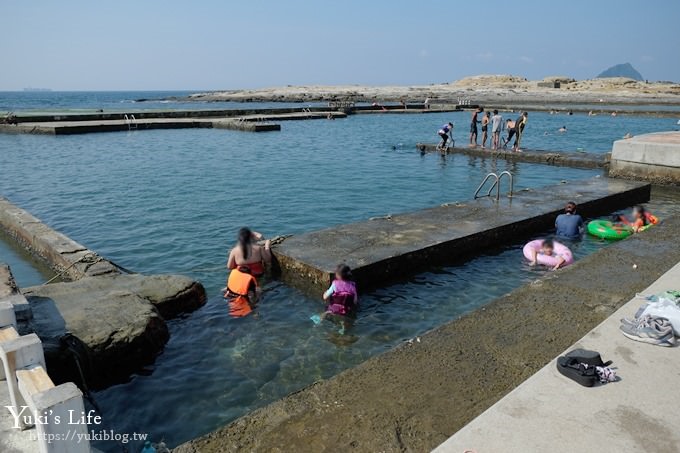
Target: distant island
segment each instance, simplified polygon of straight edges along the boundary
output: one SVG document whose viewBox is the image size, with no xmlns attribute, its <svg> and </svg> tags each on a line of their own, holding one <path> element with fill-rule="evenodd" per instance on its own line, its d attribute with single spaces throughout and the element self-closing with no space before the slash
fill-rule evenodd
<svg viewBox="0 0 680 453">
<path fill-rule="evenodd" d="M 49 92 L 53 91 L 49 88 L 40 88 L 26 87 L 28 88 L 23 88 L 23 91 L 26 92 Z"/>
<path fill-rule="evenodd" d="M 622 64 L 618 64 L 611 67 L 600 73 L 596 78 L 603 78 L 622 77 L 632 79 L 638 81 L 643 81 L 644 79 L 640 73 L 629 63 L 624 63 Z"/>
</svg>

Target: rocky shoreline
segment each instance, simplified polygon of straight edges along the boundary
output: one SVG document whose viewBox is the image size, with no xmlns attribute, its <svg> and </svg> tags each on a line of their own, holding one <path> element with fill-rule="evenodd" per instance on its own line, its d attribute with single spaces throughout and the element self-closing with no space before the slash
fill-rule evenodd
<svg viewBox="0 0 680 453">
<path fill-rule="evenodd" d="M 524 78 L 512 76 L 474 76 L 450 83 L 410 86 L 370 86 L 352 85 L 330 86 L 313 85 L 276 87 L 256 89 L 232 90 L 197 93 L 173 100 L 209 102 L 229 101 L 234 102 L 408 102 L 424 103 L 427 98 L 432 104 L 445 103 L 462 103 L 492 105 L 538 104 L 593 104 L 648 105 L 653 104 L 680 105 L 680 84 L 669 82 L 643 82 L 622 78 L 609 78 L 578 81 L 564 77 L 552 77 L 537 81 L 530 81 Z"/>
</svg>

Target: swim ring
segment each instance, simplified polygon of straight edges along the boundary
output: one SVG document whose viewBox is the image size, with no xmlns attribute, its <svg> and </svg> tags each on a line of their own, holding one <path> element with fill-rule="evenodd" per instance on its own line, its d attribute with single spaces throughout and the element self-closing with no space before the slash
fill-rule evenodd
<svg viewBox="0 0 680 453">
<path fill-rule="evenodd" d="M 611 240 L 618 240 L 626 238 L 633 234 L 633 230 L 630 226 L 620 223 L 612 223 L 611 221 L 603 220 L 593 220 L 588 223 L 587 228 L 588 233 L 599 238 Z"/>
<path fill-rule="evenodd" d="M 524 255 L 530 262 L 533 258 L 533 251 L 538 252 L 537 257 L 537 262 L 539 264 L 551 267 L 555 267 L 558 263 L 558 256 L 561 256 L 565 260 L 561 267 L 574 263 L 573 255 L 570 249 L 564 245 L 556 241 L 553 241 L 554 245 L 554 254 L 549 256 L 542 253 L 541 249 L 543 242 L 542 238 L 528 242 L 524 247 L 523 252 Z"/>
</svg>

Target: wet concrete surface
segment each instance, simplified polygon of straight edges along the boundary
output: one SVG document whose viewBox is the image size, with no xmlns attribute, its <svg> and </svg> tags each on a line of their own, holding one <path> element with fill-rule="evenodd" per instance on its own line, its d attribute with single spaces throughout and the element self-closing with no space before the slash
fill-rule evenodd
<svg viewBox="0 0 680 453">
<path fill-rule="evenodd" d="M 680 242 L 677 237 L 680 226 L 680 215 L 667 219 L 652 229 L 601 250 L 568 267 L 516 290 L 479 309 L 450 322 L 392 350 L 328 380 L 317 383 L 247 415 L 212 433 L 182 445 L 173 451 L 181 453 L 254 451 L 260 452 L 380 452 L 421 452 L 433 449 L 575 342 L 680 261 Z"/>
<path fill-rule="evenodd" d="M 489 148 L 473 147 L 447 147 L 446 154 L 461 154 L 481 158 L 500 159 L 512 162 L 522 162 L 579 168 L 596 169 L 600 168 L 604 169 L 608 168 L 610 160 L 610 153 L 603 153 L 603 154 L 539 150 L 532 150 L 524 149 L 520 152 L 514 152 L 510 149 L 505 149 L 493 150 Z M 420 143 L 415 146 L 422 153 L 431 153 L 433 152 L 442 153 L 435 144 L 422 144 Z"/>
<path fill-rule="evenodd" d="M 580 213 L 587 217 L 594 217 L 649 200 L 651 188 L 649 184 L 597 177 L 582 181 L 574 181 L 515 193 L 512 198 L 502 197 L 500 202 L 487 198 L 449 204 L 404 214 L 393 215 L 293 236 L 274 249 L 277 264 L 283 281 L 311 293 L 319 293 L 326 289 L 337 265 L 344 262 L 350 266 L 360 289 L 367 290 L 413 274 L 429 266 L 459 262 L 485 249 L 507 243 L 509 238 L 518 239 L 553 227 L 555 216 L 562 212 L 565 203 L 570 200 L 578 202 Z M 502 191 L 508 190 L 504 179 Z"/>
</svg>

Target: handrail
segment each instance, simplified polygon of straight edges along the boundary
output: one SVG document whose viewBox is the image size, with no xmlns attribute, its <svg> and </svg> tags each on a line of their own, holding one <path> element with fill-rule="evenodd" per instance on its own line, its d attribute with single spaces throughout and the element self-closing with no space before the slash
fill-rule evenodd
<svg viewBox="0 0 680 453">
<path fill-rule="evenodd" d="M 485 197 L 490 197 L 492 192 L 495 187 L 496 191 L 496 201 L 500 201 L 500 183 L 504 176 L 507 176 L 509 179 L 510 188 L 508 196 L 511 197 L 513 196 L 514 188 L 514 179 L 512 174 L 508 171 L 504 171 L 499 174 L 492 172 L 487 174 L 475 192 L 474 199 Z M 485 195 L 480 196 L 479 194 L 480 192 L 490 178 L 493 178 L 493 183 Z"/>
<path fill-rule="evenodd" d="M 491 177 L 495 178 L 494 183 L 489 190 L 485 196 L 490 196 L 491 192 L 498 182 L 498 175 L 492 172 L 486 175 L 486 176 L 475 192 L 474 197 L 474 199 L 479 198 L 479 193 L 486 183 Z"/>
<path fill-rule="evenodd" d="M 510 197 L 512 197 L 514 192 L 514 179 L 512 174 L 508 171 L 503 171 L 498 175 L 498 179 L 497 181 L 498 185 L 497 192 L 497 200 L 501 199 L 500 198 L 500 181 L 502 180 L 503 176 L 507 175 L 509 179 L 510 189 L 508 195 Z"/>
</svg>

